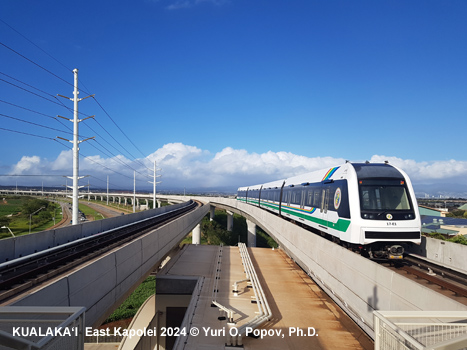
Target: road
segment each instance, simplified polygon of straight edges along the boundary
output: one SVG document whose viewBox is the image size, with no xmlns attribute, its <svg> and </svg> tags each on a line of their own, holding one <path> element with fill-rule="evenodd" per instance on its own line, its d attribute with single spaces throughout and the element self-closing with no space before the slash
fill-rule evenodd
<svg viewBox="0 0 467 350">
<path fill-rule="evenodd" d="M 123 211 L 103 205 L 102 205 L 95 203 L 87 202 L 83 203 L 82 201 L 82 204 L 84 204 L 93 209 L 104 216 L 104 218 L 109 218 L 118 216 L 122 215 Z"/>
<path fill-rule="evenodd" d="M 91 208 L 102 215 L 105 218 L 109 218 L 118 216 L 122 215 L 123 211 L 119 211 L 119 210 L 102 205 L 94 203 L 88 202 L 80 202 L 83 204 Z M 61 206 L 63 216 L 62 220 L 55 225 L 47 229 L 48 230 L 64 227 L 69 225 L 72 218 L 71 210 L 69 209 L 70 203 L 67 202 L 57 201 Z"/>
</svg>

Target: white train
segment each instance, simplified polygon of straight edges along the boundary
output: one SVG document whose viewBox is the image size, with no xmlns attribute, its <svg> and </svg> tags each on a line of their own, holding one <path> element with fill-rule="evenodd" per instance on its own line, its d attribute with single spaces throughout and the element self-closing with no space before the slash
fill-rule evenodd
<svg viewBox="0 0 467 350">
<path fill-rule="evenodd" d="M 421 244 L 421 225 L 417 202 L 410 180 L 405 172 L 387 163 L 352 163 L 348 162 L 343 165 L 290 178 L 253 186 L 238 188 L 237 200 L 266 209 L 305 225 L 315 232 L 332 238 L 334 241 L 373 259 L 402 259 L 404 250 L 400 243 Z"/>
</svg>

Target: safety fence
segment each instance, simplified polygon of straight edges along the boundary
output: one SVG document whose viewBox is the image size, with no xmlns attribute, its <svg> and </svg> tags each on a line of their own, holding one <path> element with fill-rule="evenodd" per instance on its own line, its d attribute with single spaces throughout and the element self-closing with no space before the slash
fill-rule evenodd
<svg viewBox="0 0 467 350">
<path fill-rule="evenodd" d="M 452 350 L 467 349 L 467 312 L 463 311 L 374 311 L 375 350 L 423 350 L 427 349 L 438 350 Z"/>
<path fill-rule="evenodd" d="M 84 318 L 85 308 L 81 307 L 16 307 L 0 307 L 0 350 L 22 349 L 33 350 L 37 349 L 46 350 L 59 350 L 63 349 L 72 350 L 82 350 L 84 347 Z"/>
</svg>

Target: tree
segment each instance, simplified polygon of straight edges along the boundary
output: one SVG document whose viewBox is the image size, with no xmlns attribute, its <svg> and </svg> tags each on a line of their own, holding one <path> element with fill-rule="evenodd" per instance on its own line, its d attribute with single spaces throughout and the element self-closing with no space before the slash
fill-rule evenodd
<svg viewBox="0 0 467 350">
<path fill-rule="evenodd" d="M 40 209 L 41 207 L 48 208 L 49 204 L 50 203 L 46 200 L 36 199 L 29 199 L 22 207 L 22 213 L 28 215 L 29 215 Z"/>
</svg>

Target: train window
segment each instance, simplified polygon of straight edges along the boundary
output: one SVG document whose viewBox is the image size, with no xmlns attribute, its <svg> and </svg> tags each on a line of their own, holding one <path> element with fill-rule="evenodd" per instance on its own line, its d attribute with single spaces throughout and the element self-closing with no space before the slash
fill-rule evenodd
<svg viewBox="0 0 467 350">
<path fill-rule="evenodd" d="M 308 190 L 307 197 L 306 205 L 311 207 L 313 204 L 313 190 Z"/>
<path fill-rule="evenodd" d="M 325 198 L 324 211 L 326 214 L 328 209 L 329 203 L 329 192 L 330 192 L 329 188 L 327 190 L 326 188 L 325 194 Z"/>
<path fill-rule="evenodd" d="M 361 210 L 412 210 L 405 186 L 401 185 L 377 184 L 362 184 L 360 186 Z"/>
<path fill-rule="evenodd" d="M 317 208 L 318 207 L 320 206 L 320 191 L 319 189 L 314 191 L 314 199 L 313 206 Z"/>
<path fill-rule="evenodd" d="M 302 190 L 301 192 L 301 196 L 300 207 L 301 208 L 303 209 L 305 205 L 306 194 L 306 190 Z"/>
<path fill-rule="evenodd" d="M 294 205 L 295 203 L 298 206 L 300 206 L 301 202 L 301 190 L 298 189 L 294 191 L 295 195 Z"/>
</svg>

